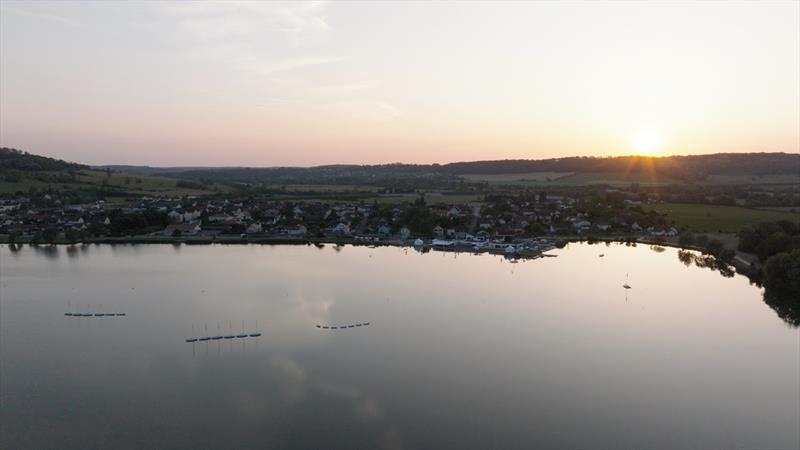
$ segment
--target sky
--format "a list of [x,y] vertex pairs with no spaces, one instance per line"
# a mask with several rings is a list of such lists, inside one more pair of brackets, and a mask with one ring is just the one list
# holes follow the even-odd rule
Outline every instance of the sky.
[[440,2],[99,2],[20,2],[0,0],[0,145],[87,164],[303,166],[333,163],[427,163],[492,159],[639,154],[659,155],[765,151],[800,152],[800,2]]

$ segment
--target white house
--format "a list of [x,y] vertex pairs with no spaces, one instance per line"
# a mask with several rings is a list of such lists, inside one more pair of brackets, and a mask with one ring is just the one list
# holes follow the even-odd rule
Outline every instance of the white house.
[[176,232],[176,231],[180,233],[180,236],[189,236],[198,234],[202,230],[199,222],[195,223],[185,223],[171,224],[166,227],[163,232],[163,235],[169,237],[173,236]]
[[201,217],[202,213],[202,211],[198,209],[194,208],[190,208],[186,210],[185,210],[183,214],[183,221],[186,222],[190,222],[195,220]]
[[261,233],[263,230],[262,224],[259,222],[253,222],[247,226],[246,231],[248,233]]
[[344,234],[349,234],[350,232],[350,228],[349,224],[342,222],[340,222],[334,227],[333,231],[337,233]]

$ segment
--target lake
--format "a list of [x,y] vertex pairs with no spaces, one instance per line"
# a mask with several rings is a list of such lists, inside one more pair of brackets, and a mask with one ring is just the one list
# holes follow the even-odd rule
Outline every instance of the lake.
[[[635,448],[800,448],[800,329],[789,326],[762,299],[762,291],[742,276],[724,277],[714,271],[680,263],[677,250],[642,246],[570,244],[550,257],[513,263],[499,256],[430,252],[394,247],[99,245],[64,247],[0,247],[0,448],[40,447],[479,448]],[[258,333],[262,336],[186,343],[189,337]],[[64,313],[122,313],[126,316],[72,317]]]

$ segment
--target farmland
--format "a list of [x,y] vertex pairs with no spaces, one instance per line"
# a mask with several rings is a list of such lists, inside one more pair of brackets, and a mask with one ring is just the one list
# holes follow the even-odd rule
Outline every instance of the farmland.
[[[12,194],[16,192],[28,192],[32,188],[42,191],[49,190],[56,192],[70,190],[93,189],[105,188],[137,195],[203,195],[215,192],[227,192],[230,188],[215,182],[200,189],[192,187],[178,187],[178,179],[159,176],[152,176],[115,172],[109,172],[94,170],[81,170],[74,173],[74,177],[66,176],[63,172],[51,171],[41,171],[34,174],[26,175],[18,181],[0,181],[0,194]],[[54,181],[50,181],[47,177],[53,177]],[[63,179],[56,179],[59,175]]]
[[796,222],[800,221],[800,215],[790,212],[777,211],[729,206],[690,204],[676,204],[664,203],[648,205],[643,209],[655,211],[660,214],[666,214],[676,225],[688,227],[692,232],[713,233],[721,232],[730,233],[738,232],[743,227],[769,221],[787,220]]
[[601,184],[615,186],[627,186],[633,184],[638,184],[643,186],[664,185],[680,182],[670,177],[658,176],[643,172],[620,173],[614,172],[586,172],[582,173],[564,172],[532,172],[530,173],[481,174],[467,174],[461,176],[466,180],[472,182],[485,182],[492,186],[520,186],[535,187],[558,186],[585,186]]

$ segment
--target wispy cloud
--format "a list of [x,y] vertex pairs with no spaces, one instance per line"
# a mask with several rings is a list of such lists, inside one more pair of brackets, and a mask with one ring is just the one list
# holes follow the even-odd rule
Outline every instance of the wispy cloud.
[[7,11],[18,14],[36,18],[72,27],[82,27],[83,24],[75,20],[46,11],[23,8],[12,6],[4,2],[0,2],[0,10]]
[[325,19],[325,4],[321,2],[283,2],[228,1],[224,2],[196,2],[158,3],[154,5],[155,10],[162,16],[177,20],[180,29],[203,41],[210,41],[248,35],[271,33],[281,34],[292,46],[315,42],[332,29]]
[[176,32],[179,40],[189,44],[188,56],[194,61],[226,72],[238,79],[237,88],[230,88],[230,78],[218,84],[223,93],[210,94],[218,101],[265,109],[288,108],[303,114],[327,115],[355,120],[383,121],[392,119],[401,113],[387,102],[372,98],[373,88],[378,84],[364,72],[348,70],[346,60],[330,49],[328,38],[334,30],[325,18],[327,4],[320,2],[172,2],[153,4],[152,9],[156,14],[160,29]]

